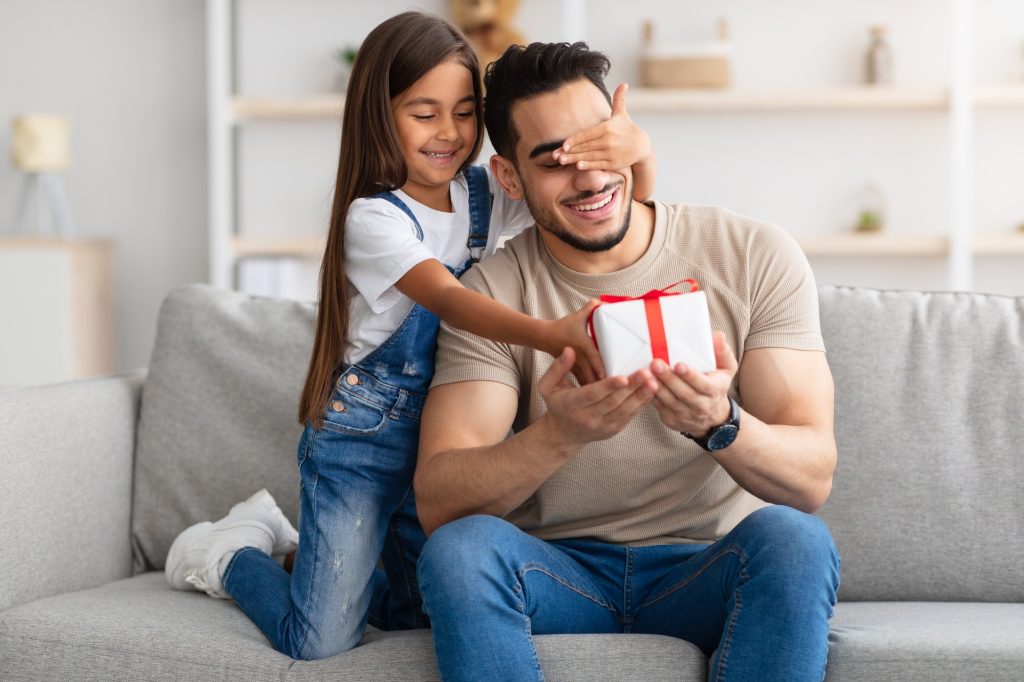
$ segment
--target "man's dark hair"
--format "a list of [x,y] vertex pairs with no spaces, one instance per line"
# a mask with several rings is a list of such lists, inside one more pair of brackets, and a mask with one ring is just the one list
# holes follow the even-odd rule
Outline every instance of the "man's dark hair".
[[511,118],[511,111],[514,104],[520,100],[553,91],[567,84],[585,78],[591,81],[603,94],[611,105],[611,98],[604,82],[611,62],[603,53],[590,50],[586,43],[543,43],[535,42],[527,46],[511,45],[500,58],[488,66],[485,77],[484,119],[491,142],[496,152],[516,164],[515,150],[519,137]]

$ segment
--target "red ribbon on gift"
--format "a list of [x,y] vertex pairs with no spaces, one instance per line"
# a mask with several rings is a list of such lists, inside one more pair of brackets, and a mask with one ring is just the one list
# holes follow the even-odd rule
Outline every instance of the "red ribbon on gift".
[[[667,364],[669,363],[668,346],[659,299],[666,296],[672,296],[699,291],[698,283],[693,279],[685,279],[660,289],[652,290],[638,297],[606,295],[600,295],[600,303],[613,303],[636,300],[643,300],[645,304],[645,311],[653,358],[662,360]],[[597,342],[593,326],[593,315],[599,306],[595,306],[588,316],[588,330],[597,347]],[[668,291],[682,284],[690,284],[690,292]]]

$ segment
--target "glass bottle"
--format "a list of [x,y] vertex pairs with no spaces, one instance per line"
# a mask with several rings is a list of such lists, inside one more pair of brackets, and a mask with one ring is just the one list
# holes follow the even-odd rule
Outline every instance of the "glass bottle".
[[876,25],[871,27],[870,32],[871,41],[866,56],[865,82],[871,85],[892,84],[892,52],[887,39],[887,27],[883,25]]

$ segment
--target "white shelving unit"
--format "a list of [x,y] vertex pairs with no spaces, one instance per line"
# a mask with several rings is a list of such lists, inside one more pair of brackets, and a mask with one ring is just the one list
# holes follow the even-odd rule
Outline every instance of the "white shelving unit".
[[234,247],[234,238],[236,234],[235,203],[237,195],[235,162],[236,152],[235,120],[231,107],[234,96],[234,6],[232,0],[207,0],[207,88],[208,110],[208,171],[209,197],[208,201],[210,280],[213,285],[222,288],[236,288],[238,255]]
[[[952,27],[949,89],[918,89],[902,87],[853,87],[811,90],[721,91],[630,89],[630,112],[685,115],[689,113],[726,112],[749,113],[772,112],[939,112],[949,116],[950,225],[945,235],[902,236],[827,232],[797,239],[809,256],[838,257],[918,257],[947,259],[950,286],[955,289],[971,289],[973,257],[980,255],[1024,255],[1024,235],[1007,234],[987,235],[972,233],[972,169],[975,112],[979,109],[1024,108],[1024,85],[973,85],[971,77],[972,0],[948,0]],[[212,283],[224,287],[236,286],[238,261],[247,258],[317,258],[322,254],[324,236],[249,237],[235,219],[237,136],[239,127],[270,121],[335,120],[341,115],[343,98],[335,93],[295,98],[257,98],[236,94],[233,80],[234,40],[233,0],[207,0],[208,21],[210,181],[210,263]],[[585,38],[585,0],[562,0],[562,12],[567,38]]]

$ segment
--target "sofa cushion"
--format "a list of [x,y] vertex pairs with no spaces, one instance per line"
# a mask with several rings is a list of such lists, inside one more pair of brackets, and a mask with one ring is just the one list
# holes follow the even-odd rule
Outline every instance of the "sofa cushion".
[[[320,661],[295,661],[274,651],[253,623],[231,602],[212,599],[203,594],[171,591],[161,573],[152,572],[89,590],[45,599],[0,613],[0,676],[5,680],[202,680],[211,679],[256,682],[260,680],[387,680],[438,681],[430,631],[379,632],[371,629],[356,650]],[[537,649],[548,680],[705,680],[707,661],[696,647],[678,639],[652,635],[563,635],[537,637]]]
[[174,290],[161,306],[156,340],[143,392],[137,440],[132,517],[132,535],[136,572],[162,567],[172,540],[191,523],[222,517],[232,505],[264,487],[270,490],[293,523],[297,520],[298,492],[296,449],[302,428],[297,419],[298,403],[311,351],[315,309],[312,304],[284,300],[256,298],[199,284]]
[[839,457],[831,497],[819,513],[831,528],[843,561],[841,600],[1024,601],[1024,485],[1024,423],[1019,405],[1024,394],[1024,298],[962,293],[917,293],[825,286],[820,292],[822,329],[836,388],[836,434]]
[[909,680],[926,680],[930,682],[958,682],[962,680],[1016,681],[1024,678],[1024,604],[950,603],[928,602],[839,602],[831,626],[827,679],[848,682],[901,682]]

